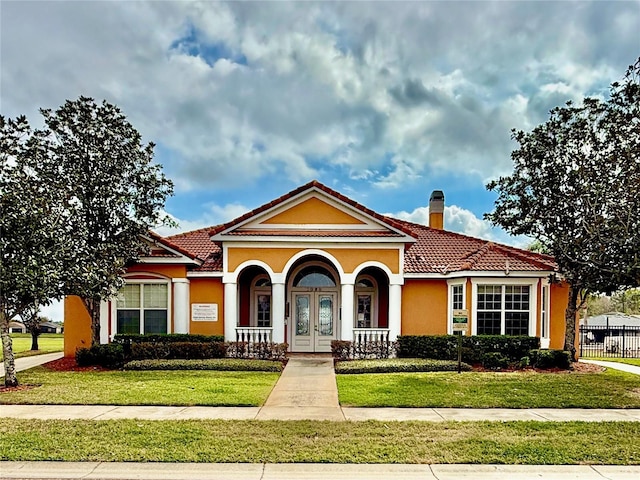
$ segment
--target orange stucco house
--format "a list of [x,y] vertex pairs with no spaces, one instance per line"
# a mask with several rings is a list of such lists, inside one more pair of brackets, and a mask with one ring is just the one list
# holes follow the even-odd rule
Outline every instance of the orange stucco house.
[[[152,250],[126,271],[125,285],[116,298],[103,303],[101,311],[101,341],[106,344],[116,333],[175,333],[222,334],[227,341],[264,339],[288,343],[291,352],[327,352],[333,339],[352,340],[356,337],[394,339],[400,335],[452,333],[453,310],[467,310],[469,328],[467,334],[502,334],[540,336],[542,348],[563,348],[564,320],[568,289],[564,283],[550,281],[558,268],[551,257],[443,230],[444,194],[435,190],[430,199],[430,227],[381,215],[314,180],[226,224],[206,228],[164,238],[151,233],[147,238]],[[73,355],[77,347],[90,344],[89,318],[78,297],[65,299],[65,355]]]

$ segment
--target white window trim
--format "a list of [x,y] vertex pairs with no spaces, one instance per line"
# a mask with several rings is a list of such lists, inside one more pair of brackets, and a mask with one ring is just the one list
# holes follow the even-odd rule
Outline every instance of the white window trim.
[[[447,280],[448,290],[447,317],[447,334],[453,334],[453,287],[462,285],[462,295],[463,309],[467,309],[466,302],[466,292],[467,278],[461,279],[455,279]],[[475,319],[473,323],[475,327]]]
[[[548,349],[550,345],[550,329],[551,325],[550,320],[550,300],[551,290],[549,280],[542,280],[541,284],[540,329],[540,340],[541,348]],[[542,293],[546,288],[546,296]],[[544,329],[546,336],[542,335]],[[543,317],[543,311],[545,315]]]
[[[272,285],[270,277],[266,274],[260,274],[252,280],[250,291],[251,300],[250,319],[250,327],[258,327],[257,323],[258,321],[258,295],[269,295],[270,299],[270,327],[259,327],[262,328],[273,328],[273,300]],[[269,280],[271,286],[256,286],[256,282],[263,279]]]
[[[373,276],[364,274],[366,275],[359,275],[354,286],[354,329],[363,328],[378,328],[379,321],[378,314],[379,310],[378,305],[378,299],[379,285]],[[371,327],[357,327],[358,303],[358,294],[371,294]],[[357,282],[362,279],[367,279],[372,283],[373,287],[358,287]]]
[[[142,279],[138,280],[134,279],[129,280],[125,280],[125,284],[167,284],[167,334],[172,333],[172,282],[163,278],[158,278],[156,279]],[[113,298],[111,302],[111,337],[112,337],[118,334],[117,329],[117,299]],[[143,334],[144,326],[143,317],[140,320],[140,334]],[[142,294],[142,288],[141,290],[141,296]]]
[[[472,288],[472,335],[477,335],[477,315],[478,285],[498,285],[502,286],[517,285],[521,286],[525,285],[529,286],[530,295],[529,304],[529,322],[528,335],[532,337],[536,336],[536,331],[538,315],[537,300],[537,288],[539,279],[535,278],[499,278],[471,278]],[[504,316],[505,308],[505,295],[502,295],[501,306],[501,335],[505,335],[505,320]]]

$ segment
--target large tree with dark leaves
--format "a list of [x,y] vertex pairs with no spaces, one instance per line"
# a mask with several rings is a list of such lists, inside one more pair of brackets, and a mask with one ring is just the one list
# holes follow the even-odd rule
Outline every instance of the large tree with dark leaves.
[[34,304],[46,304],[53,298],[60,298],[64,292],[64,265],[71,252],[71,247],[64,239],[69,230],[66,214],[63,205],[64,196],[60,189],[53,187],[57,182],[50,169],[51,158],[43,132],[33,131],[24,116],[9,120],[0,115],[0,334],[3,349],[5,372],[5,386],[17,386],[17,381],[11,338],[9,334],[9,322],[16,317],[24,314]]
[[528,235],[539,241],[547,251],[555,257],[560,270],[570,286],[568,304],[565,315],[566,326],[564,348],[574,353],[576,314],[590,292],[611,292],[620,288],[640,286],[640,58],[627,72],[622,82],[612,84],[609,99],[587,98],[578,106],[568,103],[551,111],[549,120],[530,132],[514,131],[513,136],[520,146],[510,154],[514,164],[513,174],[488,183],[487,189],[499,192],[494,211],[484,217],[511,233]]
[[122,274],[126,265],[135,260],[144,252],[145,245],[141,238],[149,229],[169,220],[163,212],[165,198],[172,193],[172,183],[162,173],[161,166],[153,162],[153,143],[143,145],[140,133],[130,124],[119,108],[105,101],[97,103],[91,98],[81,97],[74,101],[68,101],[56,111],[42,110],[49,141],[48,149],[54,161],[58,182],[64,190],[72,234],[69,239],[73,247],[73,255],[69,264],[65,288],[67,294],[75,294],[81,298],[91,318],[92,344],[100,343],[100,302],[113,296],[122,284]]

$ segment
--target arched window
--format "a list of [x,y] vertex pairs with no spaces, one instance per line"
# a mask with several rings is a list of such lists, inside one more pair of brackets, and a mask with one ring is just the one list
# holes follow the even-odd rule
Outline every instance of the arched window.
[[251,317],[251,326],[268,328],[272,326],[271,321],[271,281],[267,275],[260,275],[252,282],[252,295],[253,305]]
[[304,268],[298,272],[294,279],[293,286],[296,287],[336,287],[336,282],[331,273],[324,267],[317,265],[313,265]]
[[356,301],[354,302],[355,314],[355,328],[377,328],[378,324],[377,297],[377,284],[374,278],[368,275],[363,275],[358,277],[355,287],[355,291]]

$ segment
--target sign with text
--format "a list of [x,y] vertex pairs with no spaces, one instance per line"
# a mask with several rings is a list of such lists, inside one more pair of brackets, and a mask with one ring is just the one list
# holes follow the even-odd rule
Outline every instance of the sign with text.
[[453,311],[453,329],[452,327],[453,332],[466,332],[468,329],[468,310],[464,309],[457,309]]
[[191,317],[192,321],[211,321],[215,322],[218,321],[218,304],[214,303],[195,303],[191,305]]

